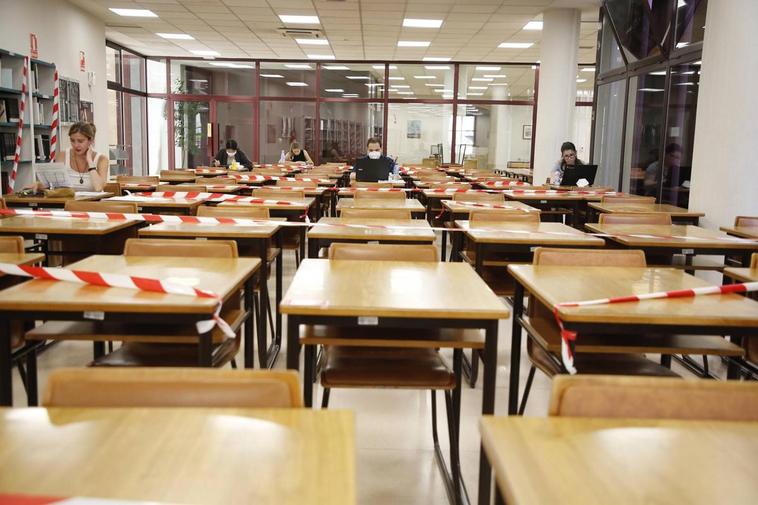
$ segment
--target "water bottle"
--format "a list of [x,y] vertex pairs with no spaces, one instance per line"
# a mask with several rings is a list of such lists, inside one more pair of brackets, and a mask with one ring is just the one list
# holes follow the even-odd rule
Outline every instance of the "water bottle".
[[279,163],[285,163],[286,159],[285,151],[283,150],[281,150],[280,159],[279,158]]

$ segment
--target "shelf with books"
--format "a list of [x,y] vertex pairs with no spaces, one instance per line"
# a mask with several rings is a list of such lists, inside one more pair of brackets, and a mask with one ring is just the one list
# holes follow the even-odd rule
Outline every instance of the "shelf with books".
[[0,87],[0,95],[17,95],[21,96],[22,92],[20,89],[16,89],[10,88]]

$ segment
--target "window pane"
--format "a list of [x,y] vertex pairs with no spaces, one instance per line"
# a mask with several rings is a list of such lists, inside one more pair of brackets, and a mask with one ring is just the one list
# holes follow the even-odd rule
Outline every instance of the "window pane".
[[123,80],[122,84],[124,87],[140,91],[145,91],[145,75],[144,58],[138,56],[122,50],[122,62]]
[[[599,186],[608,186],[614,188],[618,187],[619,176],[621,163],[621,150],[623,138],[623,117],[625,101],[626,81],[620,80],[599,86],[598,85],[597,98],[593,162],[599,166],[595,184]],[[628,185],[625,185],[625,190],[628,190]]]
[[235,140],[238,144],[238,148],[251,159],[253,152],[254,135],[253,132],[254,122],[253,103],[216,102],[217,125],[215,143],[211,151],[214,155],[223,148],[225,148],[226,140]]
[[398,156],[398,163],[407,164],[421,163],[423,158],[429,157],[432,151],[437,145],[442,144],[443,162],[448,163],[450,154],[452,106],[448,104],[390,103],[388,113],[388,135],[386,152],[390,157]]
[[603,16],[602,37],[600,63],[600,72],[602,73],[625,66],[624,61],[619,47],[614,36],[611,25],[607,16]]
[[149,139],[148,143],[149,149],[149,171],[150,175],[158,175],[160,170],[168,168],[168,158],[169,148],[167,122],[167,100],[159,98],[148,98],[147,104],[148,110],[148,119],[150,127],[148,129]]
[[120,139],[122,138],[121,115],[121,93],[111,89],[107,90],[108,106],[108,143],[109,145],[111,166],[110,171],[111,175],[119,175],[128,173],[122,160],[125,157],[123,153],[123,145]]
[[190,101],[175,101],[174,106],[174,124],[175,168],[192,168],[209,164],[210,157],[207,132],[207,126],[210,120],[209,114],[210,108],[208,102]]
[[209,94],[250,96],[255,94],[255,77],[254,64],[250,62],[223,62],[199,60],[171,60],[171,86],[174,93],[185,94],[205,95]]
[[676,47],[680,48],[696,42],[703,42],[704,36],[707,7],[707,0],[679,0],[677,4],[677,42]]
[[652,72],[630,79],[630,90],[628,99],[624,170],[624,185],[630,193],[657,196],[657,187],[660,176],[658,168],[664,112],[664,95],[665,75],[659,75],[661,72]]
[[322,162],[351,161],[358,157],[365,155],[367,138],[373,137],[381,139],[383,132],[383,104],[365,103],[348,103],[326,102],[320,105],[321,126],[320,137]]
[[120,72],[120,61],[119,50],[113,48],[109,46],[106,46],[106,80],[121,83]]
[[671,29],[672,21],[671,17],[673,0],[607,0],[605,4],[616,29],[622,46],[628,59],[634,61],[661,53],[658,44],[663,44]]
[[124,130],[123,134],[126,157],[124,161],[128,175],[143,175],[146,171],[146,148],[144,140],[145,122],[145,98],[140,96],[125,93],[122,95],[123,103],[123,126]]
[[147,85],[149,93],[167,93],[166,72],[166,61],[163,59],[147,59]]
[[[321,97],[368,98],[384,98],[384,64],[324,64],[321,68]],[[396,89],[405,89],[404,81],[393,80],[389,84],[397,84]]]
[[261,96],[314,97],[316,93],[315,87],[316,79],[315,63],[281,63],[261,62],[260,67]]
[[510,161],[529,162],[531,155],[531,131],[533,107],[528,105],[506,105],[460,104],[458,108],[458,114],[456,126],[456,161],[461,162],[465,159],[477,159],[479,168],[505,168]]
[[[402,99],[453,99],[453,93],[454,73],[452,64],[429,64],[425,65],[395,65],[390,67],[390,93],[388,97]],[[407,88],[399,86],[408,86]]]
[[315,103],[307,102],[262,101],[260,105],[260,163],[274,163],[279,161],[282,152],[286,153],[291,143],[297,141],[307,152],[315,162]]
[[459,70],[459,81],[458,98],[476,100],[532,100],[534,95],[534,82],[535,70],[530,66],[503,66],[482,64],[484,65],[460,65]]

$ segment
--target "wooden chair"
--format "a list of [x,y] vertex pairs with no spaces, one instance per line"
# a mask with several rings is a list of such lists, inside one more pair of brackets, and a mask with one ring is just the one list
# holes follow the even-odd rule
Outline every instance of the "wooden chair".
[[64,205],[64,210],[72,212],[98,212],[121,213],[134,214],[138,213],[138,207],[136,202],[101,201],[85,201],[67,200]]
[[206,192],[206,186],[197,184],[183,184],[179,185],[169,184],[161,184],[156,187],[156,192],[202,192],[200,193]]
[[122,192],[121,185],[116,182],[106,182],[103,186],[103,192],[111,193],[115,196],[121,196]]
[[468,192],[464,193],[454,193],[452,199],[455,201],[481,202],[496,203],[504,203],[505,199],[503,193],[473,192]]
[[0,209],[6,209],[7,207],[5,200],[2,198],[0,198]]
[[281,370],[217,370],[198,368],[170,368],[153,367],[124,369],[112,368],[66,368],[54,370],[50,373],[42,404],[47,407],[101,408],[106,407],[197,407],[220,408],[285,408],[302,407],[302,399],[297,372]]
[[237,179],[230,177],[216,176],[218,177],[197,177],[194,183],[208,186],[209,185],[237,185]]
[[354,194],[354,198],[357,200],[377,199],[394,200],[402,201],[406,199],[406,195],[404,191],[356,191]]
[[548,414],[552,416],[607,418],[675,419],[686,420],[704,420],[746,422],[758,422],[758,382],[684,380],[671,378],[649,377],[564,375],[554,378]]
[[735,226],[744,227],[758,227],[758,216],[737,216],[735,219]]
[[433,182],[429,183],[429,189],[471,189],[472,185],[469,183],[454,182],[450,182],[444,181],[446,182]]
[[299,190],[271,189],[263,187],[265,188],[257,188],[252,191],[252,195],[257,198],[280,200],[301,200],[305,198],[305,190]]
[[270,219],[270,214],[269,209],[265,207],[255,206],[206,206],[198,207],[197,217],[224,217],[258,219]]
[[276,182],[276,186],[295,187],[310,188],[314,188],[318,187],[318,182],[315,180],[311,180],[307,181],[303,180],[295,180],[291,181],[279,179]]
[[352,208],[346,208],[341,210],[340,217],[347,219],[352,218],[375,219],[412,219],[411,210],[393,209],[374,209]]
[[540,212],[526,212],[517,210],[513,211],[509,210],[499,210],[497,211],[472,211],[469,215],[469,220],[470,226],[474,227],[478,223],[484,223],[485,226],[487,222],[511,222],[540,223]]
[[621,195],[608,195],[601,198],[601,203],[626,203],[647,204],[656,203],[656,198],[653,196],[622,195]]
[[161,170],[159,174],[160,181],[181,181],[194,180],[195,176],[195,172],[193,170],[183,169],[177,169],[173,170]]
[[164,257],[168,256],[183,257],[201,257],[234,258],[238,257],[237,243],[232,240],[224,240],[202,241],[179,239],[130,239],[125,243],[124,256],[143,256]]
[[[137,237],[138,233],[137,227],[132,226],[109,235],[109,239],[99,244],[96,239],[89,237],[72,237],[59,239],[48,245],[51,250],[66,251],[67,255],[62,263],[67,264],[83,259],[96,251],[100,254],[121,254],[126,240]],[[69,200],[64,203],[64,210],[72,212],[100,212],[134,214],[138,214],[138,206],[136,202],[96,201],[83,201]],[[82,251],[92,251],[78,254]]]
[[599,216],[599,224],[623,224],[666,225],[671,225],[672,223],[671,215],[664,213],[601,213]]
[[24,241],[23,237],[19,236],[0,236],[0,253],[23,254],[25,251],[24,245]]
[[393,187],[392,182],[377,182],[357,181],[353,180],[351,183],[351,188],[389,188]]
[[157,186],[160,182],[159,176],[130,176],[120,175],[116,177],[117,184],[118,182],[120,185],[127,184],[142,184],[153,185]]

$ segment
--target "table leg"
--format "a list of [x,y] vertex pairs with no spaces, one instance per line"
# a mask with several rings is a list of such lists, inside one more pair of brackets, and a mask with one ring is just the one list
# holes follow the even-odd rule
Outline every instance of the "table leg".
[[508,415],[516,415],[518,411],[520,359],[521,347],[521,333],[522,329],[520,323],[523,312],[524,292],[523,286],[517,281],[515,285],[515,289],[513,299],[511,356],[509,380],[509,392]]
[[315,356],[315,346],[311,345],[304,345],[304,364],[303,383],[304,405],[307,408],[312,408],[313,398],[313,380]]
[[[248,315],[244,323],[244,344],[245,348],[244,357],[244,368],[254,368],[254,327],[255,321],[253,303],[255,283],[258,277],[254,275],[246,281],[244,293],[244,309]],[[260,269],[257,275],[263,275],[263,271]]]
[[[498,320],[488,322],[486,327],[484,355],[483,357],[484,369],[482,401],[482,415],[490,415],[494,413],[495,401],[496,372],[498,329]],[[490,500],[491,474],[491,468],[482,445],[480,447],[479,497],[478,502],[480,505],[489,504]]]
[[0,406],[12,406],[12,371],[11,330],[9,320],[2,318],[0,321]]
[[[263,369],[267,368],[271,358],[269,351],[273,346],[267,348],[268,338],[268,333],[267,316],[270,304],[268,285],[269,269],[270,267],[267,262],[268,256],[267,246],[264,246],[260,252],[262,258],[262,262],[259,271],[261,276],[259,286],[260,286],[259,315],[257,322],[258,342],[263,345],[263,349],[259,349],[259,366]],[[261,360],[260,356],[265,356],[265,360]]]
[[299,342],[299,322],[297,316],[292,315],[288,315],[287,324],[287,368],[297,370],[299,369],[299,353],[300,349]]
[[198,357],[198,365],[201,367],[212,367],[212,331],[199,334]]
[[282,337],[282,315],[280,311],[280,305],[283,292],[283,260],[282,241],[281,230],[276,237],[276,246],[280,251],[280,253],[276,260],[276,270],[275,274],[276,292],[275,291],[276,301],[275,328],[275,334],[274,338],[278,346],[281,347]]
[[28,407],[33,407],[38,406],[38,381],[37,358],[36,346],[29,350],[26,356],[26,381],[27,401]]
[[320,246],[319,240],[308,236],[308,258],[318,258],[318,253]]

